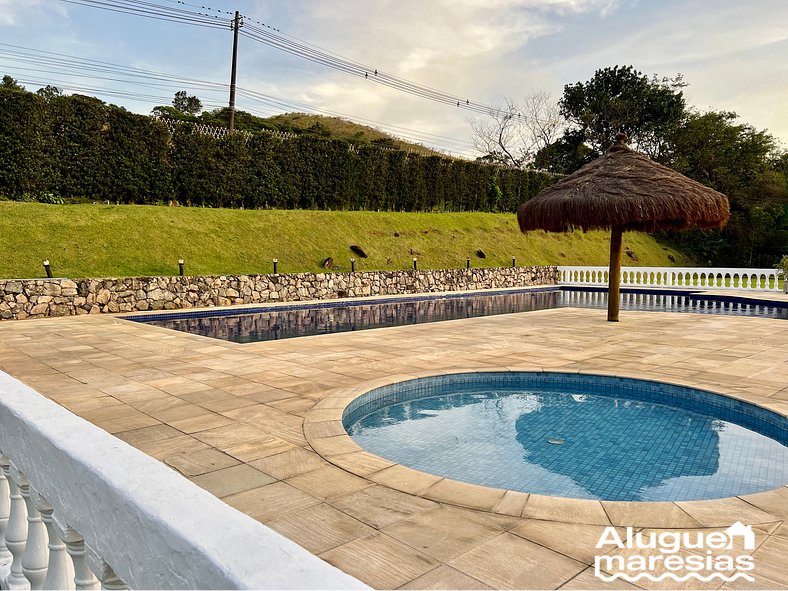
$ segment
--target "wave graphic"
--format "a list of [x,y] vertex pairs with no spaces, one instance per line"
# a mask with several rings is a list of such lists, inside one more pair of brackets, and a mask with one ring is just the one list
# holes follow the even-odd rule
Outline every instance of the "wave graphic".
[[676,575],[675,573],[668,572],[656,577],[648,573],[642,573],[635,575],[629,575],[625,573],[616,573],[608,577],[595,568],[595,576],[606,582],[611,582],[617,579],[621,579],[631,582],[635,582],[645,578],[652,582],[660,582],[668,579],[672,579],[677,582],[684,582],[694,578],[703,582],[709,582],[716,578],[721,580],[730,582],[742,578],[750,582],[754,582],[754,578],[748,574],[743,572],[738,572],[731,575],[725,575],[721,573],[715,573],[705,576],[698,573],[689,573],[683,576]]

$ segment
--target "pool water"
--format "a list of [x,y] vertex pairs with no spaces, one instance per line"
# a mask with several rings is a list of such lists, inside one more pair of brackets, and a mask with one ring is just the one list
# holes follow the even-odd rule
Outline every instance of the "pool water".
[[[282,305],[263,311],[256,309],[231,309],[131,316],[127,319],[191,333],[242,343],[423,323],[564,307],[607,308],[607,292],[595,289],[577,290],[550,288],[522,291],[503,291],[469,295],[463,294],[422,296],[384,300],[375,302],[334,300],[310,305],[296,304]],[[733,297],[700,297],[687,293],[658,293],[641,291],[622,293],[621,311],[659,311],[758,316],[769,318],[788,319],[788,303],[749,301]]]
[[788,428],[784,418],[763,409],[706,392],[645,381],[565,374],[494,373],[490,374],[464,374],[413,381],[372,391],[353,402],[346,412],[344,422],[350,436],[365,449],[384,458],[431,474],[491,487],[556,496],[617,501],[671,501],[721,498],[770,490],[788,483]]

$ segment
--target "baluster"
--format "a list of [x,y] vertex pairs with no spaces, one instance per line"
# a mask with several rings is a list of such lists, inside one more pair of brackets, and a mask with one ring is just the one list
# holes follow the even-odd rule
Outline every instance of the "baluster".
[[6,458],[2,468],[8,483],[10,504],[9,518],[5,538],[5,544],[12,555],[12,562],[9,576],[6,582],[6,587],[11,590],[20,589],[29,589],[29,583],[22,572],[22,556],[25,549],[27,538],[27,513],[24,501],[20,493],[20,488],[16,479],[17,475]]
[[8,525],[10,510],[10,495],[8,483],[3,468],[9,464],[9,460],[4,455],[0,454],[0,565],[6,565],[10,563],[13,558],[5,543],[5,537]]
[[103,563],[101,582],[101,589],[111,591],[123,591],[128,589],[127,585],[116,575],[114,571],[107,563],[102,561]]
[[37,507],[47,531],[49,556],[46,577],[43,584],[43,589],[72,589],[74,577],[73,567],[66,553],[66,548],[57,531],[53,517],[53,507],[39,494],[37,500]]
[[27,511],[27,540],[22,559],[22,571],[30,583],[30,589],[35,590],[42,589],[47,570],[48,554],[46,529],[41,516],[35,505],[36,494],[32,489],[28,480],[20,472],[20,491],[25,503]]
[[76,591],[92,591],[100,588],[100,584],[98,580],[87,564],[86,559],[86,552],[84,540],[76,531],[71,528],[66,528],[62,534],[62,538],[66,546],[66,550],[72,561],[74,573],[74,582]]

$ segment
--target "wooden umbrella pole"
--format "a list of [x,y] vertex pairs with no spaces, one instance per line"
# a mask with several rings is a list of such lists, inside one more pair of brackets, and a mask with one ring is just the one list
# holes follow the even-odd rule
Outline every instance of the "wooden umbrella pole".
[[622,235],[622,228],[619,226],[613,226],[611,233],[609,273],[608,306],[608,322],[619,322],[620,288],[621,257]]

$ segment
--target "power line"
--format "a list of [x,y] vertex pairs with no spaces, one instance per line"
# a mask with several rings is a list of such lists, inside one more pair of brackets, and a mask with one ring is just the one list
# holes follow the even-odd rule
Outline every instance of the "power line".
[[[442,91],[438,89],[389,74],[379,69],[341,56],[312,44],[281,33],[278,29],[244,16],[244,26],[241,30],[241,34],[248,38],[275,48],[287,53],[405,93],[480,114],[489,115],[509,114],[502,109]],[[110,10],[122,10],[126,13],[149,18],[164,18],[180,22],[183,18],[196,19],[192,24],[200,24],[206,26],[212,23],[211,17],[222,24],[218,26],[230,27],[230,21],[218,15],[173,8],[152,2],[135,2],[131,0],[62,0],[66,2]],[[200,5],[200,9],[229,15],[228,11]],[[196,5],[176,0],[164,0],[182,6],[198,7]],[[528,117],[516,112],[517,117]],[[258,27],[250,23],[256,23],[265,28]]]

